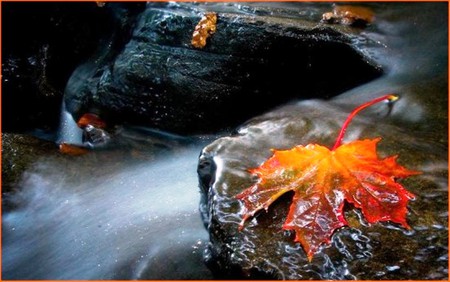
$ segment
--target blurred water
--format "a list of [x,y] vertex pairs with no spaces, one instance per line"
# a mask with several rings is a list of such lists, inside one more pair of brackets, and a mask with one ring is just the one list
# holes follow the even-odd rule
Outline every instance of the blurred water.
[[69,144],[80,145],[82,144],[82,139],[83,131],[77,125],[71,114],[66,110],[65,102],[63,101],[61,109],[60,121],[60,125],[56,142],[58,144],[65,142]]
[[[200,219],[198,208],[199,196],[196,169],[199,145],[168,153],[154,161],[126,164],[128,160],[109,156],[110,162],[104,162],[101,155],[109,152],[101,152],[87,158],[74,159],[67,167],[61,166],[60,161],[51,159],[37,162],[35,167],[24,174],[22,190],[11,199],[21,203],[21,207],[3,215],[3,242],[2,258],[4,279],[153,279],[164,278],[193,279],[210,278],[209,273],[202,261],[202,250],[208,237]],[[90,162],[88,166],[106,171],[118,161],[124,162],[121,167],[98,177],[88,169],[78,168],[86,165],[86,161]],[[78,171],[73,175],[73,169]]]

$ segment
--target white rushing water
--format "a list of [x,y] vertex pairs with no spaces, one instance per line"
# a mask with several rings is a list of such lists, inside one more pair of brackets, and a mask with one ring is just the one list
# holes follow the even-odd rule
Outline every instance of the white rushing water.
[[65,102],[63,101],[61,109],[60,120],[59,133],[57,138],[56,143],[60,144],[64,142],[69,144],[73,144],[82,145],[82,137],[83,131],[77,125],[71,114],[66,110]]
[[[135,164],[100,178],[79,173],[80,181],[71,181],[66,172],[58,167],[58,163],[53,161],[39,162],[36,168],[25,173],[21,192],[15,196],[22,206],[3,215],[3,279],[156,279],[160,278],[171,279],[208,278],[209,273],[202,261],[202,251],[208,238],[198,211],[199,195],[196,169],[199,146],[170,154],[154,162]],[[74,166],[80,165],[78,161],[73,161]]]
[[[17,203],[18,207],[4,212],[2,216],[2,278],[7,279],[197,279],[211,278],[210,273],[204,264],[202,253],[209,236],[203,225],[198,208],[200,197],[196,168],[201,145],[187,145],[186,138],[142,128],[137,130],[128,129],[115,136],[119,141],[112,150],[97,150],[84,157],[48,157],[39,159],[24,172],[18,191],[8,201]],[[57,144],[65,143],[83,146],[83,132],[77,125],[71,114],[67,112],[63,101],[61,110],[59,131],[56,140]],[[150,154],[152,158],[124,158],[127,150],[137,155]],[[148,153],[145,149],[156,150],[152,143],[155,139],[157,157],[154,151]]]

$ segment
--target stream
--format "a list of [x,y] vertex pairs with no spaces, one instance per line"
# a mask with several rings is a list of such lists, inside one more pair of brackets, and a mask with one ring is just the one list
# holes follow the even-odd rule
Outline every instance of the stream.
[[[8,200],[20,203],[21,207],[3,215],[3,279],[10,279],[206,279],[212,277],[202,261],[202,254],[208,235],[201,222],[198,210],[199,195],[198,180],[195,169],[199,152],[205,141],[177,140],[189,142],[188,145],[159,149],[164,153],[146,156],[152,148],[142,145],[142,139],[139,147],[130,145],[117,151],[107,149],[93,152],[85,156],[63,160],[59,158],[46,158],[38,161],[24,173],[21,185],[23,189]],[[77,135],[77,126],[63,119],[64,125],[60,136],[74,142]],[[151,135],[128,130],[127,139],[132,131],[132,139],[136,141],[137,136],[151,140]],[[175,140],[164,135],[157,135],[158,141],[168,145]],[[132,157],[124,157],[123,152],[130,150]],[[92,172],[97,168],[102,172]]]

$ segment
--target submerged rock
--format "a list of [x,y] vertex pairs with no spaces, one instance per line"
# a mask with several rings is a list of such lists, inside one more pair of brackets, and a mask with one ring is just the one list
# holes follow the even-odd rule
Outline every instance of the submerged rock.
[[[382,70],[361,49],[363,45],[355,47],[354,42],[361,42],[359,36],[351,29],[320,24],[321,12],[311,9],[312,15],[298,15],[299,8],[272,8],[260,4],[232,5],[177,3],[150,3],[140,17],[130,40],[113,62],[100,64],[93,60],[78,68],[71,78],[66,89],[65,99],[68,110],[77,118],[87,111],[96,109],[111,120],[121,122],[125,121],[142,124],[180,133],[208,132],[236,125],[276,105],[294,98],[331,97],[338,93],[379,76]],[[217,16],[216,32],[208,40],[204,48],[198,49],[190,43],[196,25],[206,12],[215,12]],[[296,13],[295,18],[288,16],[289,12]]]
[[58,152],[58,148],[54,143],[36,138],[31,136],[20,134],[2,133],[2,193],[7,193],[13,191],[20,180],[21,174],[35,162],[40,157],[46,155],[56,155]]

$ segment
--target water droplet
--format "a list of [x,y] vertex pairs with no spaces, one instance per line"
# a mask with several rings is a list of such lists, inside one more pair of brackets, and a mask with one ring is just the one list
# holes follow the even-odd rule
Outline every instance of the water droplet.
[[400,266],[395,265],[393,266],[386,266],[386,269],[389,271],[395,271],[400,269]]

